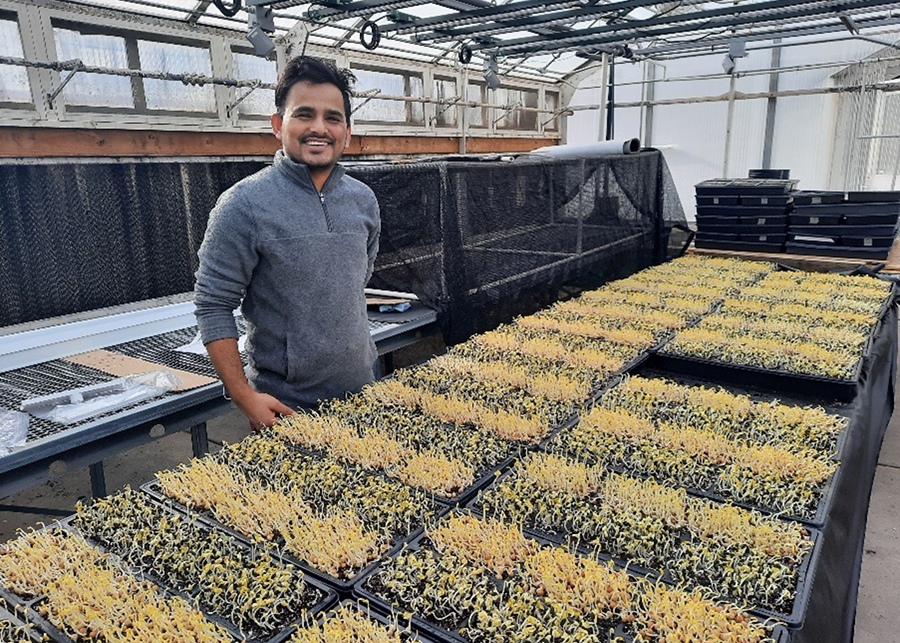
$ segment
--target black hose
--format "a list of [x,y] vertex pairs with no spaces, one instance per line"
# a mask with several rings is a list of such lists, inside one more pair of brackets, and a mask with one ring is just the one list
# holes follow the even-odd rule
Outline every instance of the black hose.
[[230,7],[225,4],[224,0],[213,0],[214,3],[218,10],[226,17],[233,17],[241,10],[242,0],[233,0]]

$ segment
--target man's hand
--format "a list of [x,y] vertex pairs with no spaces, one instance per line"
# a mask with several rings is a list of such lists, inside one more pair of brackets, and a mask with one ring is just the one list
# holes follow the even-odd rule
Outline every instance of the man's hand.
[[271,395],[257,392],[251,389],[238,398],[232,398],[235,403],[250,421],[251,425],[256,428],[263,426],[269,427],[276,421],[278,415],[292,415],[294,411]]
[[210,342],[206,346],[208,353],[215,368],[233,401],[247,417],[255,429],[263,426],[271,426],[279,415],[291,415],[294,411],[271,395],[257,392],[250,386],[244,373],[235,338],[224,338]]

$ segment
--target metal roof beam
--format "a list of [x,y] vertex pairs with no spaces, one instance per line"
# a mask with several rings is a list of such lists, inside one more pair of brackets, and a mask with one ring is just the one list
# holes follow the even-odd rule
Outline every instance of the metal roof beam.
[[[654,57],[661,56],[671,53],[682,53],[691,51],[704,54],[715,54],[727,50],[731,37],[696,42],[674,43],[635,50],[635,55],[642,57]],[[800,26],[790,29],[774,29],[769,31],[740,35],[741,39],[750,42],[766,40],[793,38],[846,31],[844,24],[839,21],[829,24],[804,27]],[[891,26],[900,24],[900,16],[894,15],[884,15],[867,18],[858,18],[854,19],[860,29]],[[781,43],[781,47],[792,43]],[[713,51],[718,47],[722,47],[717,51]]]
[[[403,34],[423,29],[439,29],[444,27],[498,20],[506,18],[513,18],[525,15],[532,15],[537,11],[544,11],[560,7],[571,7],[573,0],[552,0],[546,3],[539,0],[520,0],[501,5],[488,5],[474,10],[471,6],[454,14],[447,14],[426,18],[417,19],[414,24],[398,23],[382,27],[384,33],[395,33]],[[439,2],[445,6],[450,3]]]
[[[523,31],[531,29],[535,26],[550,26],[576,22],[581,19],[588,19],[616,11],[612,4],[600,6],[555,12],[540,16],[532,15],[520,18],[506,20],[496,23],[484,22],[454,29],[438,29],[424,33],[416,33],[414,37],[418,41],[423,42],[427,41],[436,43],[452,40],[461,40],[466,38],[490,35],[515,31]],[[631,2],[627,3],[622,2],[615,5],[631,5],[636,3]],[[648,2],[638,3],[643,5],[654,4],[655,2]]]
[[615,24],[609,24],[594,28],[538,38],[521,38],[497,44],[472,44],[472,50],[495,49],[506,55],[536,51],[548,52],[560,49],[622,43],[623,40],[639,38],[646,39],[661,36],[771,22],[800,17],[812,17],[840,10],[875,8],[896,4],[889,0],[845,0],[841,2],[814,0],[771,0],[749,5],[731,6]]

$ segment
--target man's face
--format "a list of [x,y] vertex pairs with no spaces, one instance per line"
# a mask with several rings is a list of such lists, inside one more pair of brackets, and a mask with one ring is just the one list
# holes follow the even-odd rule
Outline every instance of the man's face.
[[331,84],[314,84],[302,81],[293,85],[287,94],[283,116],[277,113],[272,116],[272,128],[276,136],[281,142],[285,154],[294,161],[307,165],[312,172],[329,170],[336,164],[350,138],[350,129],[347,124],[342,94],[338,88]]

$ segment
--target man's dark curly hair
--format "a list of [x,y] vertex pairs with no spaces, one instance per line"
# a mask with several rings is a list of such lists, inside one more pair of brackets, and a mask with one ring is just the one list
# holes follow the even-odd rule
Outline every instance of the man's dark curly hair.
[[289,61],[275,89],[275,101],[277,112],[283,116],[287,97],[290,90],[297,82],[305,81],[314,84],[331,84],[336,86],[340,91],[343,97],[345,116],[348,126],[350,125],[351,102],[351,85],[356,82],[356,78],[349,69],[338,69],[332,62],[308,56],[300,56]]

